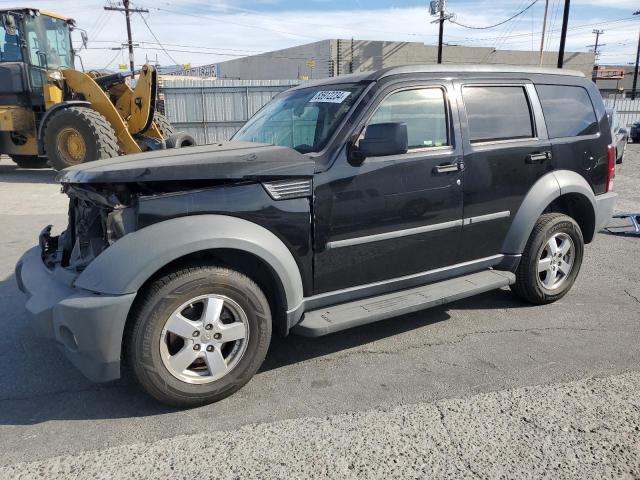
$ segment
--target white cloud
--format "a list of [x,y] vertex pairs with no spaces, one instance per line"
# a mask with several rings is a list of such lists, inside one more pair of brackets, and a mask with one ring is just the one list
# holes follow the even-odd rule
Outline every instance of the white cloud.
[[[219,0],[204,3],[191,0],[173,0],[169,3],[163,1],[139,0],[135,5],[149,7],[148,23],[169,51],[169,55],[179,62],[195,65],[219,62],[241,55],[283,48],[328,38],[345,38],[412,41],[434,44],[437,40],[437,25],[432,24],[426,8],[390,8],[378,10],[330,10],[318,2],[313,11],[300,11],[256,12],[244,7],[248,4]],[[126,40],[124,16],[116,12],[104,12],[100,1],[43,0],[38,3],[40,8],[57,11],[75,17],[80,27],[88,30],[91,50],[82,51],[85,68],[102,68],[113,58],[119,55],[117,51],[96,49],[102,47],[115,47]],[[504,26],[489,30],[469,30],[448,23],[445,27],[445,41],[456,44],[534,50],[538,48],[541,10],[537,8]],[[637,36],[638,22],[621,22],[607,29],[602,41],[607,44],[603,49],[603,61],[614,63],[633,61]],[[576,25],[590,24],[602,21],[598,14],[605,6],[618,7],[636,4],[637,0],[600,1],[598,10],[583,7],[593,0],[573,0],[572,5],[582,4],[581,15],[576,20],[572,12],[567,50],[586,51],[586,45],[593,43],[592,25],[575,30]],[[490,24],[513,10],[513,1],[510,8],[491,2],[474,2],[475,8],[461,2],[456,7],[459,12],[473,12],[458,15],[458,20],[480,25]],[[146,55],[153,59],[157,54],[161,64],[173,63],[164,51],[152,43],[140,43],[141,47],[136,49],[136,63],[141,63]],[[140,18],[133,16],[134,42],[156,42]],[[559,36],[557,31],[550,36],[549,49],[557,49]],[[556,15],[555,29],[560,30],[561,12]],[[278,0],[261,0],[268,3]]]

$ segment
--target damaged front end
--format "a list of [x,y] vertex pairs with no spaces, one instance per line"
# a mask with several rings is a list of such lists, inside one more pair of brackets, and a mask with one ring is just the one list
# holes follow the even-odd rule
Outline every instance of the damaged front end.
[[70,198],[68,215],[69,219],[67,229],[58,236],[51,236],[51,226],[46,227],[39,236],[43,263],[51,269],[58,265],[80,272],[105,249],[128,233],[136,230],[136,198],[123,189],[112,186],[107,187],[79,184],[65,184],[62,189]]

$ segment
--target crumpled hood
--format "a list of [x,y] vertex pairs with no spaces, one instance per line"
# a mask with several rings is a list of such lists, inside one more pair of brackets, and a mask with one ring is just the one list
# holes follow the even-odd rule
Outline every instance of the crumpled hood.
[[210,145],[156,151],[111,158],[87,163],[62,170],[57,177],[58,182],[69,184],[88,183],[119,183],[187,180],[270,179],[297,177],[312,177],[316,163],[311,159],[290,148],[250,142],[224,142]]

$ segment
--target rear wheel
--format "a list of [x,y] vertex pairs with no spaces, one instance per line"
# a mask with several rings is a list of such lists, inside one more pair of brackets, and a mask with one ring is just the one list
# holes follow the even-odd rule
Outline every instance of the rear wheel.
[[178,270],[155,281],[144,294],[133,315],[126,339],[127,357],[137,380],[148,393],[165,404],[182,407],[192,407],[220,400],[240,389],[256,372],[264,360],[269,345],[272,327],[269,303],[260,289],[251,279],[235,271],[219,267],[205,266]]
[[543,214],[538,220],[524,250],[516,275],[516,283],[510,287],[520,298],[534,304],[544,304],[553,302],[563,297],[571,288],[579,272],[583,258],[584,244],[582,233],[578,225],[571,217],[557,213]]
[[153,121],[160,132],[164,140],[165,139],[176,132],[174,128],[166,117],[162,114],[158,112],[155,112]]
[[21,168],[44,168],[48,167],[46,159],[33,155],[11,155],[11,159]]
[[68,107],[54,113],[51,119],[47,121],[44,137],[45,149],[50,165],[57,170],[71,166],[95,160],[114,157],[119,154],[117,138],[114,130],[105,117],[96,111],[85,107]]

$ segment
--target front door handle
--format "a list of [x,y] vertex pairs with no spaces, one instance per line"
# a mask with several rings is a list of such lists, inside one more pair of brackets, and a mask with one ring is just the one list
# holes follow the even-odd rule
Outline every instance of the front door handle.
[[464,163],[460,162],[455,163],[450,163],[446,164],[438,165],[434,167],[434,173],[441,174],[462,171],[464,168]]
[[548,160],[552,158],[552,155],[550,151],[545,151],[543,152],[538,152],[527,155],[526,160],[525,158],[525,163],[529,164],[540,163],[544,161]]

